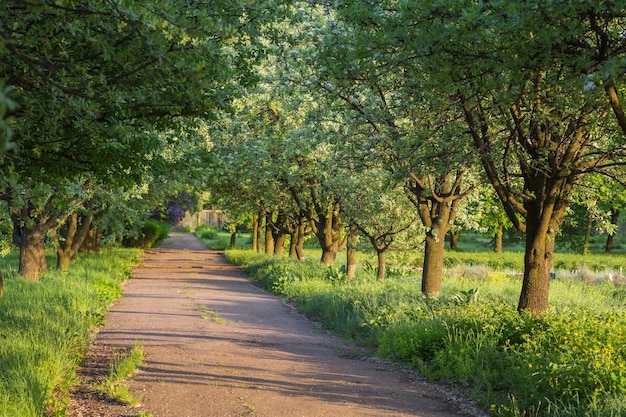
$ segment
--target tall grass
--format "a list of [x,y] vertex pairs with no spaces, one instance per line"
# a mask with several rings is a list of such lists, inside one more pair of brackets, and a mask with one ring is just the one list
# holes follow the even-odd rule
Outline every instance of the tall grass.
[[[303,263],[283,258],[266,256],[244,251],[227,251],[227,256],[234,262],[247,265],[247,270],[254,282],[294,302],[300,309],[343,337],[368,348],[378,355],[390,357],[414,367],[427,377],[465,388],[477,402],[497,416],[626,416],[626,285],[606,281],[593,283],[569,277],[552,281],[550,309],[541,320],[515,311],[522,281],[516,274],[502,273],[487,267],[492,254],[483,253],[483,262],[477,254],[473,266],[485,269],[480,274],[465,264],[456,274],[444,278],[442,295],[435,299],[422,297],[420,274],[405,272],[397,258],[395,268],[400,272],[380,283],[366,267],[355,279],[346,279],[338,268],[321,266],[317,258]],[[606,266],[607,260],[594,261],[592,256],[586,256],[585,263]],[[580,268],[580,264],[570,261],[568,268]],[[404,260],[410,260],[409,254],[403,254]]]
[[88,347],[91,329],[102,322],[106,310],[114,300],[121,295],[121,284],[130,274],[130,268],[138,262],[140,251],[132,249],[118,249],[103,255],[83,256],[66,274],[54,271],[43,274],[39,283],[28,281],[17,276],[14,256],[6,257],[0,265],[5,276],[5,292],[0,304],[0,417],[32,417],[48,415],[62,415],[67,401],[66,391],[76,380],[75,371]]

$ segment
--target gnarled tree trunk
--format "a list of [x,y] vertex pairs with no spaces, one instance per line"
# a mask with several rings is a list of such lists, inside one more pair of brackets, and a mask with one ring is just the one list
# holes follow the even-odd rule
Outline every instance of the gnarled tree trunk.
[[430,176],[419,177],[411,173],[411,180],[407,182],[408,196],[417,208],[422,223],[426,228],[426,233],[422,279],[422,293],[428,297],[437,297],[441,290],[445,242],[444,237],[454,223],[458,203],[470,190],[461,191],[462,179],[465,172],[460,170],[454,174],[450,172],[444,172],[434,179]]
[[[90,231],[93,218],[93,214],[86,215],[79,218],[78,213],[73,213],[68,218],[65,224],[58,231],[51,229],[51,237],[57,246],[57,269],[62,271],[69,269],[71,263],[77,253],[86,239]],[[61,239],[57,234],[60,233]]]
[[343,223],[340,214],[340,205],[337,201],[325,207],[316,204],[316,218],[309,218],[313,231],[317,237],[322,250],[321,262],[326,265],[335,265],[336,257],[342,243],[341,234]]

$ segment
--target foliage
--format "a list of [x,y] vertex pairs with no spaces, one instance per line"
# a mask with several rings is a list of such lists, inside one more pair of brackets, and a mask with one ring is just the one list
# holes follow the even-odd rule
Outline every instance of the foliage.
[[106,310],[116,298],[122,296],[121,283],[130,276],[130,268],[139,262],[140,251],[128,249],[118,249],[103,256],[81,256],[73,269],[66,273],[52,272],[44,274],[39,284],[17,277],[15,253],[1,261],[4,277],[5,293],[0,302],[0,391],[0,416],[42,417],[51,414],[61,414],[67,399],[67,388],[76,381],[75,370],[87,349],[93,327],[102,324]]
[[550,308],[542,319],[515,310],[519,279],[491,272],[481,279],[447,278],[440,298],[425,298],[420,293],[420,280],[411,276],[391,277],[381,283],[369,275],[347,280],[328,279],[328,274],[319,264],[260,255],[249,251],[227,251],[228,258],[246,266],[252,281],[296,303],[298,308],[341,336],[370,347],[380,355],[391,357],[414,366],[429,378],[460,384],[484,407],[501,416],[588,416],[622,415],[626,410],[620,402],[626,397],[626,335],[622,330],[626,324],[626,312],[623,307],[625,291],[623,284],[588,285],[582,281],[554,281]]
[[171,198],[165,203],[165,207],[163,211],[159,210],[155,210],[151,213],[151,217],[160,220],[164,220],[168,223],[173,225],[179,223],[185,217],[186,213],[191,211],[197,204],[197,197],[186,191],[179,191],[176,196]]
[[169,232],[169,225],[163,222],[152,220],[148,220],[144,222],[137,236],[133,237],[129,237],[125,239],[126,246],[141,248],[150,248],[159,246],[162,241],[166,238]]

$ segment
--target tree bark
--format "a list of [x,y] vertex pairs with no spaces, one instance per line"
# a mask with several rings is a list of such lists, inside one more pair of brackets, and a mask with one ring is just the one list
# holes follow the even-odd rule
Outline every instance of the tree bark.
[[90,227],[87,231],[86,236],[82,239],[82,243],[77,253],[86,254],[92,254],[96,252],[95,241],[95,237],[96,231]]
[[[609,253],[613,249],[614,243],[614,233],[608,235],[605,247],[605,252]],[[612,225],[616,225],[618,221],[620,213],[620,211],[618,210],[613,210],[611,217],[611,223]]]
[[497,231],[496,232],[494,236],[494,252],[497,253],[502,253],[503,251],[503,235],[504,223],[502,219],[498,219]]
[[58,218],[53,216],[42,218],[37,216],[32,213],[32,205],[26,204],[20,209],[11,212],[11,219],[13,223],[13,240],[15,244],[19,246],[20,251],[19,262],[19,269],[18,273],[23,277],[32,281],[39,281],[39,273],[47,270],[47,266],[43,238],[47,231],[56,225]]
[[411,175],[412,180],[407,183],[409,197],[416,207],[423,225],[427,228],[425,243],[422,279],[422,293],[428,297],[435,297],[439,295],[441,288],[445,242],[444,237],[453,224],[456,217],[456,212],[460,199],[470,191],[461,192],[461,184],[464,172],[458,170],[453,181],[453,172],[442,173],[436,180],[430,177],[419,177]]
[[518,311],[529,311],[536,315],[539,315],[547,310],[550,284],[550,272],[552,261],[554,242],[551,245],[547,240],[547,234],[539,231],[535,228],[529,227],[527,223],[526,246],[525,256],[524,258],[525,266],[521,293],[518,305]]
[[257,215],[253,215],[252,239],[252,249],[257,252],[258,244],[258,236],[259,222],[259,218]]
[[286,238],[289,232],[293,227],[290,223],[290,218],[285,213],[281,212],[277,216],[276,221],[271,221],[273,239],[274,241],[274,249],[273,253],[280,256],[284,255],[284,250],[285,246]]
[[439,295],[441,290],[443,266],[445,241],[434,236],[430,232],[426,234],[422,279],[422,293],[428,297],[435,297]]
[[21,236],[20,243],[19,274],[26,279],[37,282],[39,281],[39,273],[47,270],[44,245],[43,240],[43,235],[40,231],[24,228]]
[[325,209],[320,205],[316,204],[316,218],[308,218],[313,227],[313,231],[318,239],[322,251],[321,262],[326,265],[334,265],[341,242],[341,232],[343,225],[340,215],[340,204],[336,202],[329,204]]
[[286,239],[286,234],[282,232],[279,232],[276,236],[274,240],[274,254],[280,256],[284,255],[284,251]]
[[378,281],[382,281],[385,279],[386,275],[386,250],[377,250],[377,259],[378,263],[377,278]]
[[356,273],[357,263],[356,258],[358,238],[358,228],[354,225],[350,225],[348,235],[346,253],[346,277],[351,278],[355,277]]
[[232,232],[230,237],[230,241],[229,246],[230,249],[235,248],[236,244],[236,240],[237,234],[236,232]]
[[271,214],[266,214],[265,227],[265,254],[273,254],[274,252],[274,241],[271,224]]
[[297,257],[300,261],[304,261],[306,258],[304,251],[304,244],[306,236],[306,230],[307,222],[306,218],[299,219],[298,228],[296,247],[295,248]]
[[98,255],[103,253],[102,242],[103,235],[103,231],[101,227],[99,227],[95,229],[95,234],[94,243],[95,251]]
[[296,246],[298,238],[298,228],[296,227],[289,236],[290,237],[289,242],[289,258],[296,259],[297,259],[297,255]]
[[450,232],[450,249],[454,251],[458,251],[458,244],[459,234],[460,234],[459,230],[454,230]]

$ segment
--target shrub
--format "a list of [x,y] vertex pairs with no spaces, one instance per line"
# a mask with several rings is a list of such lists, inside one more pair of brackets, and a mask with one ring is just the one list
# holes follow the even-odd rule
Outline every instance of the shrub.
[[162,222],[154,220],[147,220],[144,224],[136,237],[127,237],[124,241],[125,246],[139,248],[150,248],[159,246],[169,233],[169,226]]

